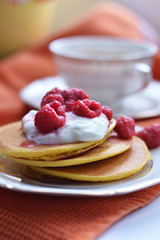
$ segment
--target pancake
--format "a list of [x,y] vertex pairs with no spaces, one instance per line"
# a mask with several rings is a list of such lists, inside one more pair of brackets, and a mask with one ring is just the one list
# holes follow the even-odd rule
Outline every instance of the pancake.
[[27,165],[31,166],[46,167],[59,167],[77,165],[83,164],[100,160],[108,158],[119,154],[127,150],[131,147],[132,143],[132,139],[125,140],[117,138],[118,137],[112,136],[108,138],[107,138],[105,142],[95,148],[92,149],[88,151],[75,156],[64,159],[59,160],[47,161],[39,161],[33,160],[19,159],[11,157],[9,158],[17,162]]
[[[40,174],[42,178],[46,176],[51,176],[79,181],[90,181],[94,182],[105,181],[109,181],[116,180],[131,176],[137,172],[144,167],[144,166],[151,157],[147,147],[143,141],[139,137],[134,137],[132,147],[128,150],[116,156],[103,160],[96,162],[85,164],[79,166],[75,166],[59,168],[48,168],[32,167],[28,167],[34,172]],[[34,178],[34,173],[33,176]]]
[[23,131],[21,121],[9,124],[6,125],[0,128],[0,151],[5,155],[8,157],[19,158],[33,160],[50,160],[64,158],[85,152],[92,148],[93,148],[103,143],[109,135],[112,130],[115,126],[116,124],[116,120],[112,119],[109,124],[109,128],[104,138],[100,140],[84,142],[66,144],[54,145],[36,145],[30,142],[28,144],[28,142]]

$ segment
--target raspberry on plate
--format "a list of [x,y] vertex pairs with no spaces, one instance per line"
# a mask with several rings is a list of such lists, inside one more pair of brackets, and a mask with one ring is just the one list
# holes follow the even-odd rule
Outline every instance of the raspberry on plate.
[[140,137],[146,144],[150,149],[153,148],[160,146],[160,124],[155,124],[149,127],[147,127],[137,133],[136,132],[136,136]]
[[126,116],[122,116],[116,119],[116,125],[114,130],[118,133],[118,136],[123,139],[128,139],[132,138],[133,134],[134,136],[135,130],[135,123],[134,119],[131,118]]
[[39,132],[44,133],[48,133],[61,127],[64,126],[64,125],[66,121],[65,111],[61,104],[61,103],[56,100],[54,102],[47,104],[40,109],[35,116],[35,125],[39,130]]
[[109,121],[112,119],[113,115],[112,109],[107,106],[102,106],[102,110],[103,114],[105,114]]
[[100,103],[93,101],[95,100],[90,100],[86,99],[84,100],[77,100],[75,103],[74,110],[73,108],[73,113],[79,116],[83,117],[94,118],[100,116],[102,112],[102,108],[100,104]]

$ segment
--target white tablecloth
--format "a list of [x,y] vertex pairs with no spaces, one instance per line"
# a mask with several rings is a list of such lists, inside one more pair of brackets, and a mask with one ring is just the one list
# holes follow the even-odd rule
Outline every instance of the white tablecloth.
[[160,196],[159,196],[146,206],[135,211],[129,214],[116,223],[109,229],[100,236],[97,240],[152,240],[160,240]]

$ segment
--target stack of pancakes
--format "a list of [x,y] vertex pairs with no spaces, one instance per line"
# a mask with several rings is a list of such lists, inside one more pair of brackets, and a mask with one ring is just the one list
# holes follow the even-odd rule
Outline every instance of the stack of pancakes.
[[142,140],[135,136],[131,139],[124,140],[118,138],[115,134],[111,134],[112,129],[115,127],[116,122],[113,118],[110,122],[108,131],[103,139],[95,141],[92,141],[57,145],[39,145],[28,143],[22,128],[21,122],[17,122],[0,127],[0,150],[6,157],[11,159],[16,162],[22,163],[26,166],[25,171],[26,174],[31,175],[36,178],[38,176],[42,179],[46,179],[51,177],[55,177],[80,181],[92,181],[96,182],[101,181],[111,181],[127,177],[139,171],[151,157],[149,152],[145,144]]

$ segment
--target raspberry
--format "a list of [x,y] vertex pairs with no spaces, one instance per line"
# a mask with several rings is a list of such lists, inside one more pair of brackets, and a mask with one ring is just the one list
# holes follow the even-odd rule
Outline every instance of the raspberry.
[[75,101],[71,99],[71,100],[66,101],[65,104],[65,110],[66,112],[73,111],[75,105]]
[[48,105],[55,110],[58,115],[60,116],[64,116],[65,118],[66,114],[65,116],[65,111],[63,107],[60,102],[59,102],[55,100],[55,101],[49,104]]
[[[59,88],[55,87],[55,88],[47,92],[43,98],[42,97],[41,106],[42,107],[46,104],[52,102],[52,100],[53,98],[53,102],[55,100],[57,100],[63,104],[64,101],[62,96],[61,95],[61,90]],[[53,97],[54,96],[52,95],[56,95],[56,97]],[[52,96],[52,97],[48,97],[51,96]]]
[[61,91],[58,87],[56,87],[46,93],[44,97],[49,96],[47,95],[57,94],[61,94],[62,89]]
[[81,89],[73,88],[69,88],[64,90],[61,92],[61,94],[63,97],[65,101],[69,100],[73,99],[72,100],[76,101],[78,100],[89,99],[89,96]]
[[46,93],[42,100],[41,104],[41,108],[42,107],[46,104],[53,102],[55,100],[59,101],[60,103],[64,104],[64,109],[65,107],[66,111],[72,111],[74,106],[74,102],[78,100],[89,99],[89,97],[83,90],[75,88],[69,88],[64,90],[60,90],[60,89],[56,87],[50,91]]
[[146,144],[150,149],[153,148],[160,146],[160,124],[155,124],[149,127],[145,128],[137,133],[136,132],[136,136],[140,137]]
[[48,133],[61,127],[64,125],[66,120],[65,111],[61,104],[61,103],[56,100],[54,102],[47,104],[39,110],[35,116],[35,125],[39,130],[39,132],[44,133]]
[[64,103],[64,101],[63,97],[59,94],[50,94],[52,95],[48,95],[42,99],[41,106],[42,107],[47,104],[53,102],[55,100],[56,100],[62,104]]
[[109,121],[110,120],[111,120],[113,116],[113,114],[112,109],[107,106],[102,106],[102,110],[103,114],[105,114]]
[[75,104],[76,101],[79,100],[88,99],[89,97],[83,90],[75,88],[69,88],[64,90],[63,89],[62,93],[61,93],[65,101],[65,110],[68,111],[73,111]]
[[116,126],[114,130],[117,132],[119,137],[123,139],[129,139],[133,137],[131,136],[133,136],[135,132],[134,127],[135,129],[135,121],[131,118],[126,116],[122,116],[116,119]]
[[100,116],[101,112],[102,114],[102,109],[100,103],[86,99],[84,100],[77,100],[75,103],[74,110],[73,108],[73,113],[74,113],[79,116],[91,118],[94,118]]

